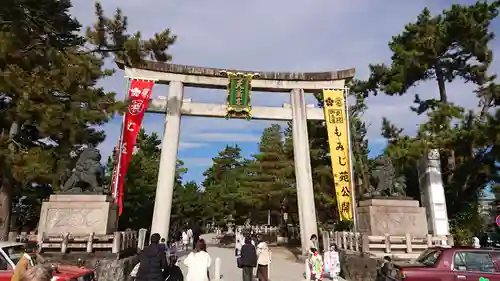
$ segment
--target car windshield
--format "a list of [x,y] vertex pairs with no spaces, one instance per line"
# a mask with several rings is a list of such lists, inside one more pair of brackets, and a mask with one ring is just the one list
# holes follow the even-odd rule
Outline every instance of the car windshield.
[[431,266],[435,264],[437,261],[441,253],[441,250],[437,249],[427,249],[417,258],[417,262],[427,266]]
[[15,245],[17,246],[13,246],[3,247],[2,249],[13,263],[15,265],[16,265],[23,255],[24,251],[24,249],[23,245]]

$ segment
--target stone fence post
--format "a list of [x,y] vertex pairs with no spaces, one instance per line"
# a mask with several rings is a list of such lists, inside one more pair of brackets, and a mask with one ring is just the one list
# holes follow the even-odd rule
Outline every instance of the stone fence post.
[[221,279],[221,260],[218,256],[215,260],[214,280],[216,281],[220,281]]

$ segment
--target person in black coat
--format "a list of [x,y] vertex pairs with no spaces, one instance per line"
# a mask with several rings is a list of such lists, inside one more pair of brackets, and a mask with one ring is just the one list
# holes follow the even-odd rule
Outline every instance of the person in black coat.
[[140,263],[136,278],[137,281],[164,281],[166,277],[164,271],[167,266],[165,251],[159,244],[161,236],[157,233],[154,233],[150,239],[151,244],[144,248],[141,252],[139,256],[139,261]]
[[193,234],[193,246],[192,244],[193,249],[195,249],[198,241],[200,240],[200,236],[202,235],[202,231],[200,226],[198,224],[194,224],[191,230],[192,230]]
[[253,279],[253,268],[257,266],[257,255],[255,246],[252,245],[252,241],[250,237],[246,236],[248,237],[245,237],[245,243],[241,248],[241,253],[239,259],[239,267],[243,269],[242,270],[243,281],[252,281]]
[[178,265],[177,264],[177,256],[170,256],[169,259],[169,264],[166,270],[165,271],[167,276],[167,280],[170,281],[183,281],[184,279],[182,271]]

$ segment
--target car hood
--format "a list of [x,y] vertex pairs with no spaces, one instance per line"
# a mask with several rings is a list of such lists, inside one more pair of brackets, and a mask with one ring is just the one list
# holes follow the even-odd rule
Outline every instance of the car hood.
[[93,272],[93,270],[88,268],[68,265],[62,265],[58,264],[57,266],[57,270],[52,274],[56,277],[61,278],[69,280],[70,279],[75,278],[86,275],[87,274]]

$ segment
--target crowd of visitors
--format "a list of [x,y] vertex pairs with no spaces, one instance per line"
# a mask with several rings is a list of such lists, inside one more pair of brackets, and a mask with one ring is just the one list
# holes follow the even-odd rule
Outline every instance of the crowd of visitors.
[[243,281],[253,280],[254,273],[253,275],[254,268],[257,268],[256,275],[259,281],[269,281],[269,266],[271,262],[271,252],[266,242],[261,240],[258,236],[251,232],[245,236],[240,230],[235,235],[235,254],[237,257],[237,266],[242,269],[242,277]]
[[204,240],[200,238],[202,232],[199,226],[186,227],[182,228],[178,228],[170,233],[170,238],[167,242],[157,233],[152,234],[150,238],[150,245],[146,246],[141,252],[139,256],[139,262],[130,275],[137,281],[184,281],[184,277],[178,261],[177,250],[187,251],[192,247],[193,251],[182,261],[188,270],[187,272],[186,281],[209,281],[209,269],[211,265],[211,258],[206,249],[206,244]]

